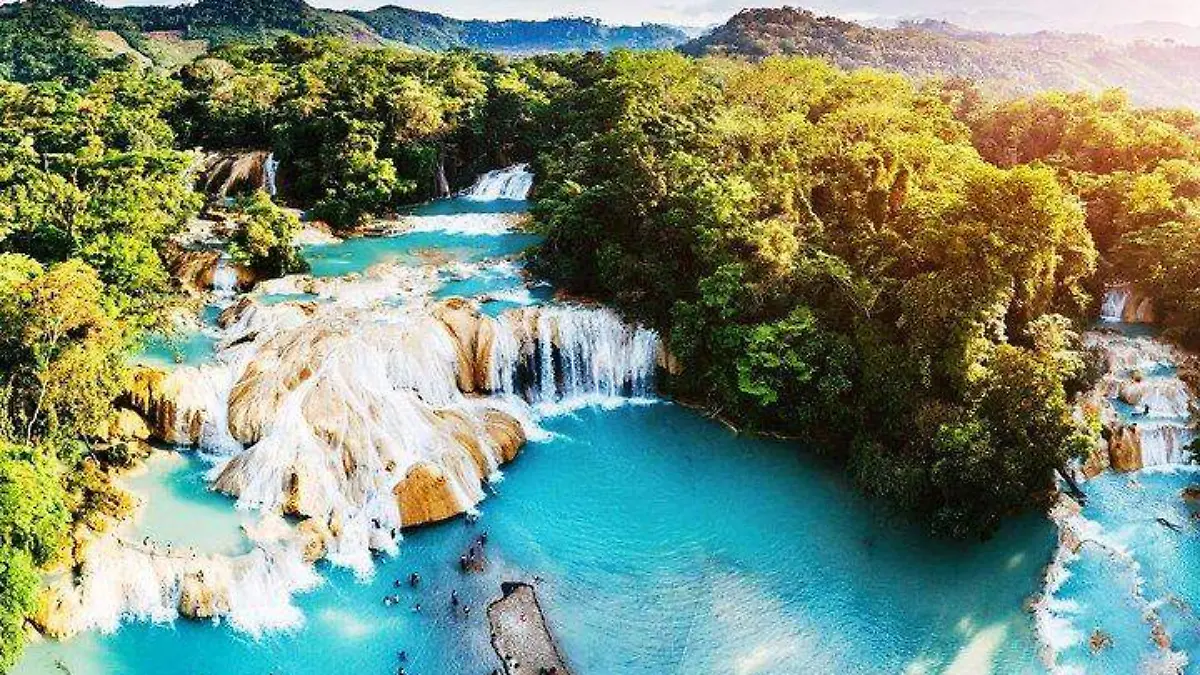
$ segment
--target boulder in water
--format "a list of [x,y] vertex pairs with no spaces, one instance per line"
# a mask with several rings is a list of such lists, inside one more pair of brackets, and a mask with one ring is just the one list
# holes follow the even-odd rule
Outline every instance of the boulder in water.
[[1113,432],[1109,441],[1109,448],[1110,464],[1113,470],[1120,472],[1128,472],[1137,471],[1143,468],[1143,463],[1140,434],[1137,426],[1118,426]]
[[445,472],[441,467],[429,462],[419,462],[410,468],[403,480],[396,486],[395,493],[399,504],[402,526],[408,527],[441,521],[457,515],[465,511],[469,506],[461,504],[454,492]]
[[180,615],[191,619],[211,619],[220,617],[229,613],[230,609],[229,589],[215,579],[213,574],[205,575],[202,570],[195,570],[184,575],[180,581],[180,593],[178,609]]

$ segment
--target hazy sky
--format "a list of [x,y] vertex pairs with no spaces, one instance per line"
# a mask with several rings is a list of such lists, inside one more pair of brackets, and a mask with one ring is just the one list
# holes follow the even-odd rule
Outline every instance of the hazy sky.
[[[887,21],[902,18],[925,17],[944,18],[960,24],[999,30],[1021,31],[1048,28],[1071,30],[1099,29],[1129,22],[1160,20],[1200,25],[1200,0],[791,0],[788,4],[857,20]],[[778,6],[786,3],[749,0],[308,0],[314,5],[335,8],[370,8],[384,4],[394,4],[433,11],[461,18],[544,18],[567,15],[584,15],[597,17],[611,23],[637,23],[652,21],[698,26],[721,22],[745,6]],[[173,0],[105,0],[107,4],[179,4]]]

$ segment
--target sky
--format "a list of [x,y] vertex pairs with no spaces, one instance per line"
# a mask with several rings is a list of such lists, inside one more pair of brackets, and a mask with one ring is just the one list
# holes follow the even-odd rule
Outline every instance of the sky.
[[[1146,21],[1168,21],[1200,26],[1200,0],[791,0],[788,4],[857,21],[887,23],[906,18],[942,18],[972,28],[1019,32],[1047,29],[1082,31],[1096,31],[1123,24]],[[324,7],[368,9],[384,4],[393,4],[432,11],[456,17],[493,19],[514,18],[540,19],[569,15],[597,17],[609,23],[634,24],[651,21],[690,26],[704,26],[722,22],[745,6],[778,6],[786,3],[749,0],[308,0],[313,4]],[[106,0],[106,4],[178,4],[177,0]]]

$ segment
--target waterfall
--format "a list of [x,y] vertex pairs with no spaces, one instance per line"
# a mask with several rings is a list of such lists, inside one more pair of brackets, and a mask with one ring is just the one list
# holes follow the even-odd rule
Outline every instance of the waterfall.
[[[1139,467],[1159,467],[1191,463],[1187,448],[1194,435],[1191,418],[1193,401],[1190,389],[1178,376],[1177,365],[1184,357],[1169,345],[1148,337],[1133,337],[1110,331],[1086,333],[1084,340],[1085,346],[1101,351],[1106,359],[1108,372],[1093,393],[1093,400],[1099,402],[1101,419],[1110,431],[1110,437],[1125,438],[1125,446],[1121,451],[1135,455],[1133,465]],[[1131,465],[1127,458],[1123,465]]]
[[449,196],[451,191],[446,176],[444,162],[443,158],[439,157],[437,172],[435,176],[435,193],[440,198]]
[[214,293],[219,297],[225,299],[231,298],[235,295],[238,281],[237,271],[229,265],[229,256],[223,253],[218,259],[213,273],[212,284]]
[[490,171],[480,176],[472,187],[463,192],[463,196],[469,199],[478,201],[511,200],[521,201],[527,198],[533,183],[533,175],[529,170],[529,164],[518,164],[506,168]]
[[1193,430],[1178,423],[1160,423],[1138,425],[1138,435],[1143,467],[1165,467],[1190,463],[1191,459],[1187,448],[1194,436]]
[[1131,292],[1128,287],[1122,286],[1109,289],[1105,294],[1101,311],[1101,317],[1102,321],[1112,323],[1119,323],[1123,321],[1125,307],[1131,295]]
[[491,391],[517,395],[544,409],[613,403],[624,399],[647,400],[652,396],[659,344],[658,334],[642,327],[630,327],[609,309],[560,306],[510,311],[501,316],[499,335],[493,343],[489,377]]
[[277,171],[279,163],[272,152],[267,155],[263,165],[263,187],[268,194],[274,199],[277,194]]
[[120,533],[110,533],[92,544],[77,586],[65,591],[73,608],[70,615],[71,628],[76,631],[96,629],[106,632],[115,631],[123,620],[134,618],[158,623],[169,622],[184,614],[198,618],[225,618],[241,630],[256,636],[265,631],[299,626],[304,620],[301,611],[292,603],[293,594],[316,587],[322,580],[304,558],[302,539],[276,516],[268,516],[261,525],[246,529],[256,548],[241,556],[202,555],[186,550],[173,550],[148,541],[133,542],[123,539]]

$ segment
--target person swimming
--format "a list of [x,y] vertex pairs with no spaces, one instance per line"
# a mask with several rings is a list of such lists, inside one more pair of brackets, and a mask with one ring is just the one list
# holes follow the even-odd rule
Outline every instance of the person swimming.
[[451,597],[450,601],[452,606],[457,607],[460,601],[456,590],[452,590]]
[[410,587],[415,587],[419,585],[420,581],[420,577],[418,573],[414,571],[410,574],[409,579],[409,583]]

